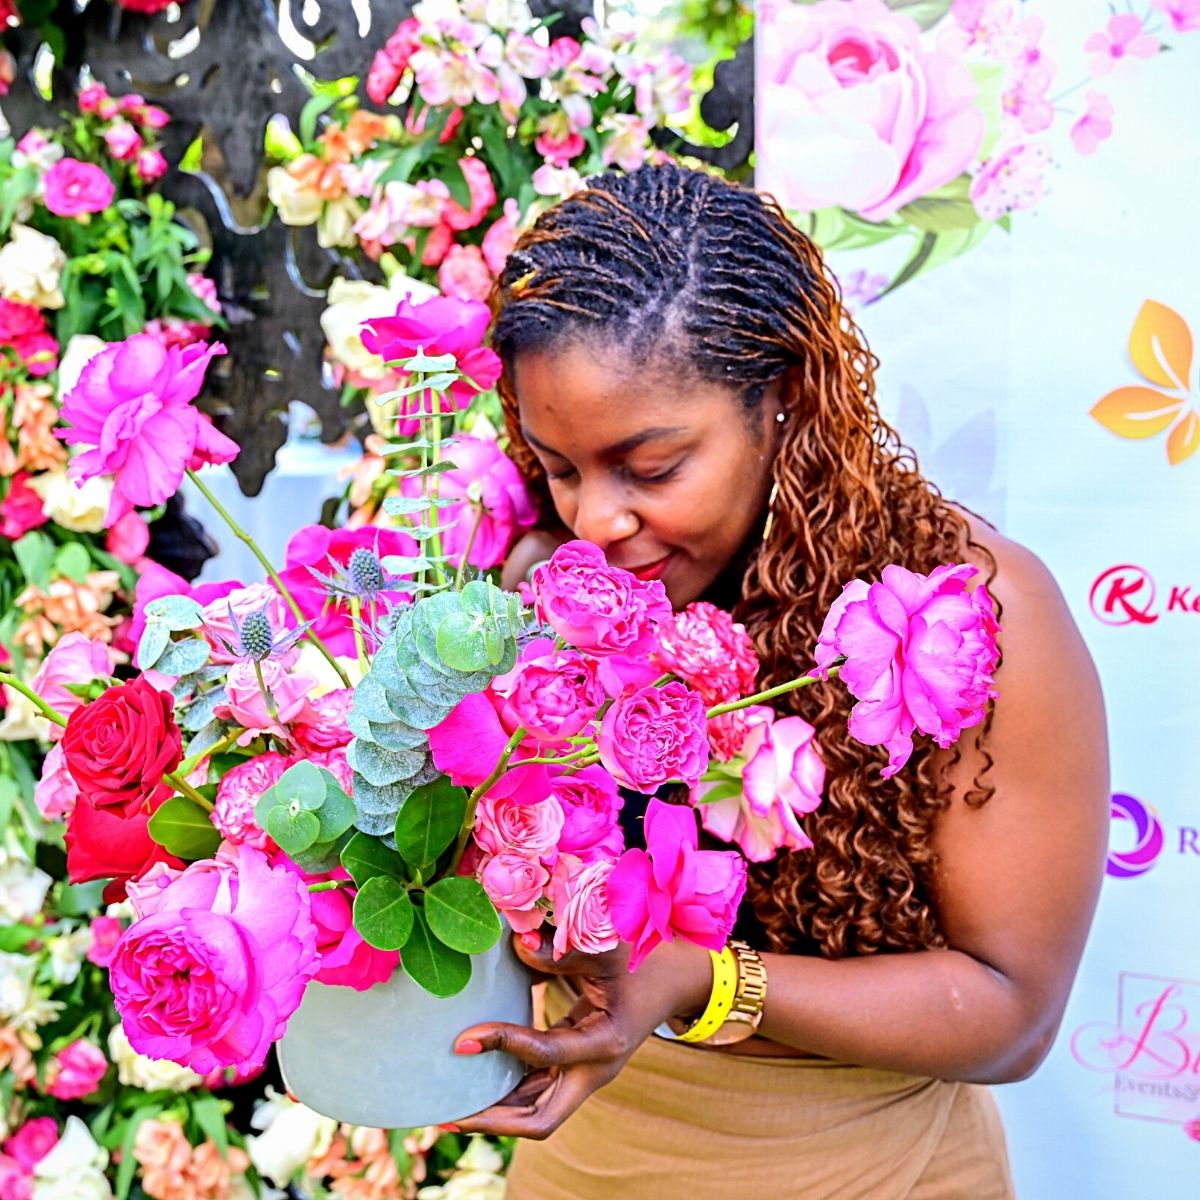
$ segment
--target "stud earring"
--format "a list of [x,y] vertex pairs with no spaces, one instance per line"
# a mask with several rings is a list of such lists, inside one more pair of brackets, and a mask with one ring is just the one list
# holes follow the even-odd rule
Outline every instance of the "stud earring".
[[786,413],[783,411],[781,411],[776,414],[775,421],[781,424],[785,422],[786,418]]

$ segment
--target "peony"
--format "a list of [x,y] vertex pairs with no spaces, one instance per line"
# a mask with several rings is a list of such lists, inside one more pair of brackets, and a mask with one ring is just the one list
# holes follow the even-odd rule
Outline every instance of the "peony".
[[114,489],[107,517],[108,525],[133,508],[162,504],[179,489],[185,471],[207,463],[231,462],[238,454],[238,445],[222,434],[190,403],[200,392],[209,360],[226,351],[220,343],[165,348],[151,336],[140,334],[107,348],[86,364],[79,381],[65,399],[61,416],[72,427],[63,436],[68,443],[90,447],[71,460],[71,478],[82,481],[100,475],[113,475]]
[[551,781],[551,796],[558,801],[563,813],[563,828],[558,840],[558,850],[587,864],[598,858],[616,859],[624,850],[624,836],[617,819],[624,802],[614,780],[603,768],[593,764],[572,774],[562,773]]
[[[312,676],[291,669],[277,659],[270,658],[259,664],[249,661],[235,663],[229,668],[226,680],[226,700],[214,707],[214,714],[219,718],[242,725],[246,731],[239,737],[239,744],[246,745],[258,734],[271,733],[284,738],[288,737],[287,726],[310,715],[309,694],[316,682]],[[269,709],[264,686],[275,706],[275,716]],[[262,677],[262,687],[259,681],[259,670]]]
[[[84,704],[83,699],[66,689],[68,684],[85,685],[109,676],[111,669],[111,653],[108,646],[102,642],[90,639],[81,633],[73,632],[63,636],[48,653],[30,682],[31,689],[67,719]],[[63,733],[61,727],[53,726],[50,735],[56,739]]]
[[746,887],[746,862],[737,852],[699,851],[695,814],[689,807],[669,805],[651,798],[644,818],[646,850],[626,850],[609,875],[606,890],[612,922],[621,939],[631,944],[630,970],[634,970],[654,948],[678,937],[713,950],[721,950],[730,935]]
[[866,745],[884,745],[890,760],[881,773],[887,779],[902,767],[912,752],[914,730],[930,735],[943,748],[951,746],[963,730],[983,722],[989,701],[998,695],[991,683],[999,660],[995,607],[984,585],[969,593],[966,583],[978,573],[972,564],[939,566],[926,577],[894,564],[884,568],[881,582],[850,581],[833,604],[822,627],[815,655],[818,669],[825,670],[845,655],[840,677],[859,702],[851,712],[848,728],[851,735]]
[[553,956],[557,961],[571,948],[589,954],[598,954],[615,948],[620,938],[612,923],[607,894],[607,884],[615,865],[611,861],[601,860],[586,865],[571,856],[564,855],[559,859],[550,888],[550,896],[553,904],[555,927]]
[[694,788],[707,767],[709,754],[705,725],[706,708],[701,695],[676,681],[659,688],[651,686],[625,691],[607,710],[601,723],[597,744],[601,762],[619,783],[643,793],[651,793],[667,781],[679,779]]
[[536,639],[522,652],[521,659],[512,670],[494,680],[489,688],[499,702],[502,722],[513,730],[521,726],[535,739],[560,742],[583,732],[593,720],[606,697],[599,680],[596,662],[572,650],[556,651],[552,639]]
[[40,309],[57,309],[63,307],[64,299],[60,284],[62,273],[66,265],[66,255],[59,243],[52,237],[15,221],[9,232],[8,240],[0,249],[0,297],[34,306]]
[[883,222],[906,204],[955,179],[973,162],[983,142],[986,118],[974,105],[976,86],[968,67],[952,55],[923,46],[917,22],[905,14],[891,11],[883,0],[825,0],[808,6],[771,0],[763,5],[759,63],[759,141],[771,149],[760,170],[759,185],[786,206],[806,212],[835,205],[856,211],[869,222]]
[[559,546],[549,561],[537,567],[531,580],[537,614],[566,641],[585,653],[602,656],[622,653],[631,657],[648,656],[656,646],[655,624],[669,617],[671,609],[661,580],[641,581],[627,571],[608,565],[600,548],[578,539]]
[[54,164],[43,178],[45,206],[58,217],[76,217],[103,211],[112,203],[115,192],[114,184],[106,173],[98,166],[65,156]]
[[441,264],[438,273],[438,287],[445,296],[464,301],[486,301],[492,286],[492,276],[479,246],[452,245]]
[[543,920],[543,913],[538,905],[550,880],[550,875],[545,866],[536,859],[517,853],[506,851],[486,860],[479,874],[479,880],[487,894],[515,932],[528,932],[539,927]]
[[33,478],[30,485],[41,498],[44,511],[50,520],[73,532],[96,533],[103,529],[113,502],[113,485],[110,479],[100,476],[87,480],[81,484],[72,481],[66,470],[54,470],[42,473]]
[[96,1091],[108,1067],[108,1061],[99,1047],[86,1039],[80,1038],[72,1042],[57,1054],[47,1073],[45,1089],[48,1094],[60,1100],[80,1099]]
[[487,855],[497,855],[510,852],[534,860],[543,859],[552,866],[556,856],[558,840],[563,827],[563,810],[554,795],[534,802],[494,796],[489,790],[479,801],[475,817],[474,840]]
[[194,864],[159,892],[153,911],[131,925],[122,938],[110,964],[110,984],[129,1042],[143,1054],[171,1059],[202,1074],[217,1068],[249,1069],[260,1064],[301,1000],[305,985],[318,969],[317,937],[304,880],[284,866],[273,867],[262,853],[244,844],[218,851],[218,858]]
[[708,602],[694,602],[659,623],[657,631],[659,643],[654,655],[655,662],[666,672],[674,674],[701,694],[709,705],[719,705],[753,693],[759,669],[759,661],[752,642],[743,625],[734,622],[730,614]]

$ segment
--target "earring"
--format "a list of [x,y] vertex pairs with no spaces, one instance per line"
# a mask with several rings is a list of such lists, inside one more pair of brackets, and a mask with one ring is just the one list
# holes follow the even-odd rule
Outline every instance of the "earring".
[[778,481],[774,481],[768,500],[768,511],[762,534],[762,540],[765,544],[769,539],[772,531],[775,516],[774,507],[778,495],[779,487]]
[[786,413],[782,410],[776,414],[775,421],[781,424],[785,422],[786,418]]

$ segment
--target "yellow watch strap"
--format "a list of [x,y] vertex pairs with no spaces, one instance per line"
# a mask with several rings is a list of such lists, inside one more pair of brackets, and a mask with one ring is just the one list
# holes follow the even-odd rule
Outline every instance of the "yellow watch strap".
[[739,976],[737,958],[727,945],[720,952],[710,951],[713,969],[713,979],[712,990],[708,1004],[699,1017],[682,1033],[677,1036],[677,1040],[688,1042],[701,1042],[708,1038],[722,1026],[732,1010],[736,996]]

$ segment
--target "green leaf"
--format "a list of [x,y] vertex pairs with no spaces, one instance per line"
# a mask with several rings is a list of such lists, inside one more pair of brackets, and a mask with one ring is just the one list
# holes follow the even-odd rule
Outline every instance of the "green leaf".
[[115,1190],[116,1200],[126,1200],[129,1194],[135,1171],[139,1165],[133,1151],[138,1129],[143,1121],[157,1117],[162,1110],[162,1105],[151,1104],[137,1109],[129,1118],[122,1140],[119,1161],[115,1182]]
[[208,1095],[193,1101],[191,1108],[197,1124],[208,1139],[215,1143],[224,1157],[228,1151],[228,1131],[225,1118],[220,1101],[214,1096]]
[[399,950],[406,945],[413,930],[415,910],[407,891],[399,881],[388,875],[378,875],[367,880],[358,892],[353,905],[353,925],[368,944],[382,950]]
[[919,231],[938,233],[969,229],[979,223],[981,219],[969,195],[971,179],[964,173],[948,184],[902,207],[897,214]]
[[[163,652],[157,656],[154,667],[165,674],[183,677],[199,670],[207,664],[211,649],[208,642],[202,637],[191,637],[178,641],[170,642]],[[147,664],[140,664],[144,668]]]
[[489,665],[490,659],[482,628],[476,623],[476,619],[464,612],[452,613],[441,622],[436,635],[437,652],[445,664],[458,671],[471,672],[483,670]]
[[318,117],[336,103],[340,97],[334,91],[312,96],[303,106],[298,120],[299,136],[301,140],[306,146],[314,141]]
[[304,759],[284,772],[274,787],[278,800],[285,803],[295,800],[302,809],[311,811],[319,809],[326,799],[327,781],[334,777]]
[[349,835],[345,833],[332,841],[319,841],[308,848],[290,855],[292,859],[301,870],[312,875],[322,875],[336,869],[340,863],[340,855],[349,840]]
[[452,200],[462,208],[469,211],[471,207],[471,190],[461,166],[456,162],[447,163],[440,175],[449,190]]
[[147,603],[144,610],[147,623],[161,624],[171,632],[181,632],[195,629],[203,625],[203,610],[195,600],[186,596],[174,594],[157,598]]
[[78,583],[84,582],[92,567],[91,558],[85,546],[77,542],[70,542],[58,548],[54,558],[52,569],[54,575],[67,578]]
[[438,881],[426,889],[424,911],[431,930],[440,941],[451,948],[469,954],[481,953],[496,945],[503,931],[496,909],[479,882],[468,877],[448,877]]
[[215,853],[221,841],[221,833],[213,826],[208,812],[190,798],[183,796],[173,796],[164,802],[151,817],[148,824],[148,831],[154,841],[176,856],[186,860],[202,859]]
[[277,803],[267,814],[266,830],[286,854],[297,854],[312,847],[320,838],[320,822],[313,813],[302,808],[293,808]]
[[400,149],[390,165],[382,172],[377,181],[378,186],[394,181],[403,182],[408,182],[411,173],[424,157],[423,148],[419,145],[412,145]]
[[456,994],[465,988],[471,977],[471,961],[468,955],[448,947],[434,936],[427,922],[424,911],[414,908],[414,921],[412,930],[401,957],[401,964],[413,981],[432,994],[443,998]]
[[326,787],[324,802],[318,809],[314,810],[319,822],[321,841],[332,841],[338,838],[352,826],[357,816],[357,810],[352,799],[343,791],[331,775]]
[[357,831],[341,852],[341,864],[349,873],[357,886],[361,888],[371,879],[381,875],[401,880],[404,875],[404,861],[397,852],[390,849],[378,838]]
[[909,231],[904,222],[892,218],[885,222],[875,223],[838,207],[829,207],[796,218],[796,222],[824,251],[860,249],[876,245]]
[[27,582],[36,587],[43,588],[49,583],[49,574],[55,555],[54,543],[44,534],[36,530],[27,533],[12,545],[13,552]]
[[435,862],[444,850],[456,840],[461,830],[467,807],[467,794],[464,788],[455,786],[444,776],[430,783],[416,788],[404,803],[396,819],[395,836],[397,852],[413,867],[420,868]]
[[699,805],[716,803],[724,800],[733,798],[741,795],[743,791],[743,784],[740,780],[727,780],[705,790],[700,797],[692,799],[691,803]]

